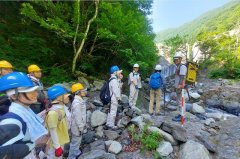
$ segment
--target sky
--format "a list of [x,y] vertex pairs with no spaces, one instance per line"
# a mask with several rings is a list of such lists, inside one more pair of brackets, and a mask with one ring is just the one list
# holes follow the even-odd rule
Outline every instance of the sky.
[[174,28],[178,27],[187,22],[189,22],[193,20],[201,15],[206,12],[219,7],[222,6],[230,1],[231,0],[154,0],[152,11],[152,14],[150,15],[150,19],[152,19],[152,24],[154,32],[156,33],[163,30],[170,28]]

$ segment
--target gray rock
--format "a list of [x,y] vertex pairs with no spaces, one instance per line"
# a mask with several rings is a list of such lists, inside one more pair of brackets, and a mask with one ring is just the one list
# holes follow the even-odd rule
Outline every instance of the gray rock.
[[221,101],[220,100],[212,99],[207,99],[206,102],[207,105],[210,106],[216,106],[221,105]]
[[113,140],[107,140],[109,141],[105,141],[105,145],[108,147],[112,144]]
[[91,126],[94,127],[102,125],[106,122],[107,116],[106,114],[98,110],[97,110],[93,112],[91,118]]
[[119,136],[118,132],[110,130],[104,130],[104,133],[109,140],[114,140],[118,138]]
[[212,143],[210,139],[209,141],[209,138],[199,135],[197,135],[196,138],[210,151],[214,153],[216,152],[217,148],[217,147],[213,142]]
[[167,106],[167,109],[171,111],[176,111],[177,110],[177,106],[174,106],[171,105]]
[[192,109],[193,105],[190,103],[186,103],[185,106],[187,112],[190,112]]
[[215,123],[215,120],[213,118],[210,118],[206,119],[206,120],[204,124],[208,126],[212,123]]
[[114,154],[108,153],[107,153],[103,150],[95,150],[88,152],[81,155],[78,159],[116,159],[116,156]]
[[87,133],[83,134],[82,140],[82,144],[88,144],[94,141],[95,132],[93,131],[88,131]]
[[143,117],[142,116],[138,116],[134,118],[131,120],[132,123],[136,125],[141,129],[143,129],[143,128],[145,124],[143,121]]
[[203,94],[203,91],[204,90],[200,89],[196,92],[201,95]]
[[211,159],[209,155],[209,153],[207,149],[201,144],[197,142],[190,140],[188,141],[184,144],[181,146],[179,156],[180,159]]
[[158,149],[157,147],[157,152],[158,152],[160,156],[164,156],[165,157],[172,153],[173,152],[173,148],[171,144],[172,143],[167,142],[163,141],[165,142],[160,143]]
[[89,83],[87,79],[83,77],[78,77],[78,81],[84,85],[84,87],[89,88],[90,88],[90,87]]
[[127,110],[125,114],[131,118],[132,118],[134,113],[133,109],[127,109]]
[[121,120],[121,124],[124,126],[127,126],[131,120],[128,116],[124,116]]
[[217,113],[206,113],[206,115],[208,118],[212,118],[218,121],[222,119],[223,117],[223,113],[219,112]]
[[197,113],[201,114],[205,113],[205,110],[203,109],[204,108],[195,103],[193,103],[192,107],[192,111],[193,113]]
[[99,91],[100,91],[105,81],[101,80],[97,80],[99,81],[94,81],[93,84],[96,90]]
[[96,136],[102,138],[104,135],[103,130],[103,126],[98,126],[96,129]]
[[87,123],[90,123],[91,119],[91,116],[92,114],[90,110],[88,110],[87,113]]
[[146,123],[153,123],[152,117],[148,114],[141,114],[142,118],[143,116],[143,121]]
[[171,134],[173,137],[175,139],[182,142],[186,142],[187,140],[187,136],[186,129],[177,124],[168,122],[164,122],[162,126],[162,129],[167,132]]
[[151,132],[157,132],[162,135],[162,136],[165,140],[170,142],[171,144],[175,146],[176,145],[178,145],[178,142],[174,139],[172,135],[171,135],[156,127],[148,127],[148,130]]
[[190,96],[195,99],[199,99],[201,96],[197,93],[190,93]]
[[113,141],[109,147],[108,150],[108,152],[116,154],[120,153],[122,149],[122,145],[118,142],[117,141]]
[[127,104],[128,104],[129,100],[128,96],[124,94],[122,94],[121,101],[122,99],[122,103]]
[[103,107],[103,106],[102,102],[98,100],[94,100],[93,103],[94,105],[99,107]]
[[90,145],[91,149],[91,151],[94,150],[104,150],[105,152],[105,142],[102,140],[98,140],[94,142],[93,141]]
[[142,111],[138,108],[135,106],[133,106],[132,109],[137,115],[141,115],[142,113]]

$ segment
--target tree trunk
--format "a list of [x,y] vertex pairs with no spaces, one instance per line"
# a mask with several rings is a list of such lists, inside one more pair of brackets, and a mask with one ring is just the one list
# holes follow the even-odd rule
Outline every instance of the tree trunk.
[[[88,21],[86,29],[84,33],[84,34],[83,38],[79,47],[74,55],[72,67],[72,74],[76,73],[75,72],[77,59],[80,57],[81,57],[81,53],[84,45],[87,38],[87,37],[89,30],[90,27],[92,22],[95,20],[98,14],[98,10],[99,0],[95,0],[95,4],[96,8],[95,9],[95,13],[93,17]],[[76,48],[76,43],[75,46]]]

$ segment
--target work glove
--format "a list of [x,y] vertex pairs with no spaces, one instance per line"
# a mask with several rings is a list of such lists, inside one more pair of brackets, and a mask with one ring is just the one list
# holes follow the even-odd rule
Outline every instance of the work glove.
[[134,87],[138,90],[139,89],[137,85]]
[[63,150],[60,146],[59,148],[55,149],[55,155],[56,157],[60,157],[63,153]]

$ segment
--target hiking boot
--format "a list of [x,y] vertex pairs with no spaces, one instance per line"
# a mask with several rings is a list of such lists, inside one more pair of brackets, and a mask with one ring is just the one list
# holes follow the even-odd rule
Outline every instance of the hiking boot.
[[181,120],[181,115],[179,114],[172,119],[172,120],[178,122],[182,121]]

